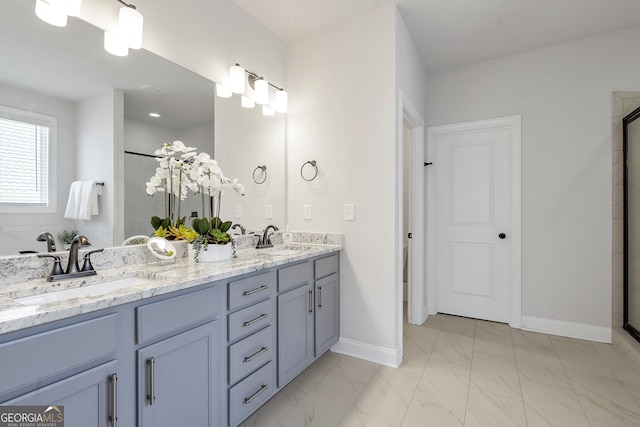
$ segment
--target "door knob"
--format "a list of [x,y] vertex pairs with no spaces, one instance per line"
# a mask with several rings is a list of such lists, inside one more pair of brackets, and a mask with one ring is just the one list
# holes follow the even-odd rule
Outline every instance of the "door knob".
[[506,238],[506,234],[505,233],[501,233],[497,236],[501,239],[505,239]]

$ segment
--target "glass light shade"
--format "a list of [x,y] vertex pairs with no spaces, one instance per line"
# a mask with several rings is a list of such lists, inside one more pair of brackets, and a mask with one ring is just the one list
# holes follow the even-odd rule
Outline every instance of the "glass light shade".
[[269,92],[268,88],[269,86],[267,81],[263,79],[259,79],[254,81],[255,95],[255,99],[256,103],[260,105],[264,105],[269,103]]
[[278,90],[275,94],[275,110],[279,113],[286,113],[288,108],[288,95],[286,91],[282,90]]
[[216,83],[216,93],[218,97],[224,98],[228,98],[232,96],[232,91],[228,88],[222,84]]
[[64,3],[64,9],[67,15],[76,17],[79,16],[81,8],[82,0],[62,0]]
[[275,113],[274,109],[266,105],[265,104],[262,108],[262,112],[264,116],[273,116]]
[[255,101],[252,99],[245,96],[242,96],[241,99],[241,106],[245,108],[254,108],[255,106]]
[[128,46],[126,40],[119,36],[115,34],[105,30],[104,41],[104,47],[106,51],[116,56],[128,56]]
[[63,27],[67,25],[67,14],[66,14],[62,3],[58,0],[36,0],[35,13],[41,20],[51,25],[59,27]]
[[230,88],[233,93],[242,94],[245,92],[245,71],[238,63],[230,68]]
[[139,49],[142,47],[143,27],[143,16],[135,8],[124,6],[119,10],[118,30],[120,34],[126,41],[129,48],[135,49]]

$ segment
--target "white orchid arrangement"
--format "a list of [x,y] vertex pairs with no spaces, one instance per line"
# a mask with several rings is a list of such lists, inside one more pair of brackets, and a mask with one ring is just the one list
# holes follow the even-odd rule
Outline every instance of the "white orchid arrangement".
[[[222,222],[219,217],[220,213],[221,199],[225,189],[230,188],[244,196],[244,186],[235,179],[226,178],[216,160],[212,159],[207,153],[197,153],[196,148],[186,146],[182,141],[166,142],[154,153],[158,158],[159,166],[154,174],[146,184],[146,191],[148,195],[152,196],[159,192],[165,192],[165,218],[152,217],[151,223],[155,231],[154,235],[177,240],[199,240],[204,243],[204,248],[209,243],[227,244],[231,239],[226,232],[231,226],[231,222]],[[190,191],[195,194],[200,194],[202,198],[202,219],[197,218],[193,219],[194,229],[184,225],[186,217],[181,217],[180,212],[181,201],[185,200]],[[211,220],[206,219],[207,201]],[[203,221],[207,223],[206,231]]]

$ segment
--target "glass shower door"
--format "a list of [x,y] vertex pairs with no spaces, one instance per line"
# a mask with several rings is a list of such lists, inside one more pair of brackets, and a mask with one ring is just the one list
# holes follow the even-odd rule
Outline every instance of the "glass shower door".
[[624,276],[624,328],[640,342],[640,119],[640,108],[635,110],[623,119],[624,155]]

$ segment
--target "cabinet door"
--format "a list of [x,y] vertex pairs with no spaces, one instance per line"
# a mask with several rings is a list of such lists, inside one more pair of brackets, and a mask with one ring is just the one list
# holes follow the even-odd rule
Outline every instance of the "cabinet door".
[[314,361],[314,336],[313,320],[314,316],[313,285],[309,284],[282,294],[278,298],[278,384],[281,388]]
[[339,340],[339,280],[337,274],[333,274],[325,278],[315,282],[315,288],[316,302],[315,323],[315,356],[318,357],[325,352],[334,344]]
[[217,426],[219,417],[218,398],[219,367],[218,362],[219,340],[219,321],[214,321],[144,348],[138,351],[138,397],[140,426],[166,427],[185,426]]
[[2,403],[2,405],[32,405],[63,406],[64,416],[64,426],[69,427],[98,427],[113,426],[111,418],[118,415],[115,413],[117,400],[113,400],[116,393],[117,382],[112,381],[112,376],[116,374],[116,362],[113,361],[75,375],[12,400]]

